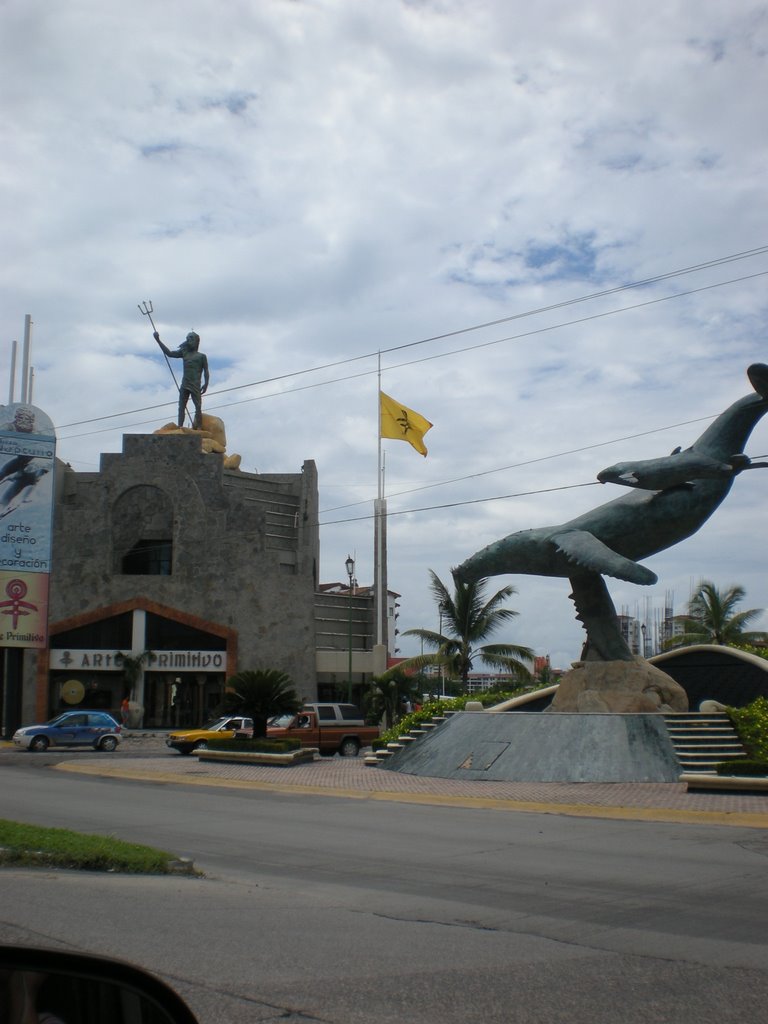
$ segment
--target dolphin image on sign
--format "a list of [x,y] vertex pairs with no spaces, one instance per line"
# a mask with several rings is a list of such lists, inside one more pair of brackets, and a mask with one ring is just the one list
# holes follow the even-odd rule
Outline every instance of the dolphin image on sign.
[[569,578],[573,586],[577,615],[586,625],[589,643],[603,659],[632,657],[618,630],[603,652],[600,643],[593,643],[607,623],[599,620],[616,615],[601,576],[607,576],[642,585],[655,584],[657,575],[639,562],[695,534],[728,495],[736,475],[751,464],[741,453],[756,424],[768,411],[768,364],[753,364],[746,372],[755,392],[738,400],[718,416],[687,451],[644,463],[622,463],[599,474],[606,479],[635,475],[637,482],[618,480],[633,487],[632,491],[562,524],[516,532],[485,547],[453,570],[456,581],[464,583],[502,574],[522,574]]

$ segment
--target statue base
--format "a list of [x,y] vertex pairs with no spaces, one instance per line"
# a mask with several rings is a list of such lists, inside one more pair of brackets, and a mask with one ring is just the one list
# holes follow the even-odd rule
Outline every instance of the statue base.
[[642,658],[636,658],[631,661],[589,661],[576,663],[562,678],[556,694],[547,712],[637,714],[673,712],[684,712],[688,710],[688,700],[685,690],[668,675]]

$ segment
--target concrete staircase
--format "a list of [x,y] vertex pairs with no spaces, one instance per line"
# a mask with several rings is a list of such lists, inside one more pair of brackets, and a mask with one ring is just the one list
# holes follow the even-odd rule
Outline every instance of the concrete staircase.
[[747,754],[727,715],[723,713],[709,714],[692,712],[669,714],[664,716],[668,731],[684,773],[715,774],[715,765],[722,762],[746,758]]
[[406,746],[420,739],[445,722],[452,712],[448,712],[444,715],[431,717],[431,720],[420,723],[406,733],[400,735],[397,741],[387,743],[386,747],[374,751],[365,757],[364,764],[371,766],[380,765]]

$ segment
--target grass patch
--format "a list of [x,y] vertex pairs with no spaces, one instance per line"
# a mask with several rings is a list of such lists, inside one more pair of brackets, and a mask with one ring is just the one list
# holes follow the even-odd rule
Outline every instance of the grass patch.
[[134,844],[109,837],[76,833],[66,829],[41,827],[0,819],[0,866],[34,866],[81,870],[142,874],[167,874],[178,871],[180,862],[174,855],[151,847]]

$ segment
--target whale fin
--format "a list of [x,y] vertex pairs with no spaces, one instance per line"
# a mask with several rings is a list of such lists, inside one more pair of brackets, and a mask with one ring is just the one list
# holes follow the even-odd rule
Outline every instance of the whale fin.
[[657,582],[657,575],[645,567],[617,553],[588,531],[573,531],[555,535],[551,539],[561,553],[577,566],[602,574],[637,584],[648,585]]

